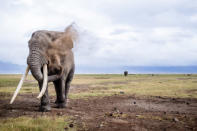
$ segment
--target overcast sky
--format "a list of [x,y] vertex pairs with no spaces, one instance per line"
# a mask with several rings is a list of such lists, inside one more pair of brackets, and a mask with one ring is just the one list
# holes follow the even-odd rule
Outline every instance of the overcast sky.
[[0,5],[0,61],[15,63],[22,65],[26,65],[26,58],[28,54],[28,49],[27,42],[30,38],[32,32],[41,29],[63,31],[70,23],[74,22],[79,30],[80,34],[80,38],[79,42],[75,47],[75,59],[77,65],[86,66],[109,66],[184,66],[197,65],[197,0],[3,0]]

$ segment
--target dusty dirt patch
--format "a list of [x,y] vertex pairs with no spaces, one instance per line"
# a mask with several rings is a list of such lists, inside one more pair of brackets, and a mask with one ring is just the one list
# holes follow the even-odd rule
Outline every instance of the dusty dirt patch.
[[154,97],[146,99],[138,97],[132,96],[118,95],[107,97],[99,98],[77,99],[69,99],[68,104],[66,109],[56,109],[54,102],[56,97],[50,97],[51,101],[52,110],[51,112],[43,113],[38,111],[39,104],[39,100],[36,99],[37,94],[26,94],[20,96],[13,105],[9,105],[9,99],[0,99],[0,119],[11,117],[28,116],[32,117],[36,117],[41,115],[56,116],[72,116],[76,124],[81,126],[81,130],[97,131],[98,130],[107,131],[111,130],[116,131],[140,131],[153,130],[157,131],[162,130],[179,130],[177,131],[186,130],[197,130],[197,99],[175,99],[158,97]]

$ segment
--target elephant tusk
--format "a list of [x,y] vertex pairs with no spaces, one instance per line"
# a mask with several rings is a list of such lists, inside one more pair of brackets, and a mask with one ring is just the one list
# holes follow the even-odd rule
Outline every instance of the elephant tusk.
[[44,79],[43,82],[42,88],[37,98],[39,98],[40,99],[44,94],[47,88],[48,76],[47,69],[47,65],[45,64],[43,68]]
[[28,74],[30,68],[28,67],[30,66],[27,66],[25,74],[22,75],[24,76],[22,76],[20,81],[13,96],[10,102],[11,105],[14,101],[16,97],[20,90],[20,88],[21,88],[23,83],[25,79]]

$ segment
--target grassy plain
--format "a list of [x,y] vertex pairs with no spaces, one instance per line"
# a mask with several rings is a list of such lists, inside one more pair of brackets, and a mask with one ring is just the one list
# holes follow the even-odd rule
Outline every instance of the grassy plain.
[[144,75],[140,75],[136,74],[138,75],[130,75],[126,77],[125,77],[121,75],[76,75],[74,80],[73,82],[73,86],[78,85],[78,86],[85,85],[81,87],[90,87],[86,91],[78,93],[72,93],[70,94],[71,98],[85,97],[92,96],[101,96],[118,94],[133,95],[144,97],[158,96],[162,97],[183,98],[197,98],[197,75],[183,75],[185,74],[179,75],[149,75],[151,74]]
[[[74,92],[70,92],[69,98],[83,98],[91,96],[107,96],[117,94],[133,95],[146,97],[155,96],[167,97],[180,98],[197,98],[197,75],[183,75],[185,74],[177,75],[153,75],[149,74],[143,75],[136,74],[125,77],[121,75],[116,74],[96,75],[75,75],[73,80],[71,86],[76,87],[80,91]],[[0,75],[0,93],[13,93],[20,79],[21,75]],[[31,75],[29,75],[22,88],[20,93],[38,93],[39,91],[37,83]],[[49,91],[51,95],[55,95],[53,84],[49,82]]]
[[[173,75],[143,74],[145,75],[137,74],[132,74],[125,77],[123,75],[113,74],[106,74],[100,75],[93,74],[89,75],[75,75],[71,85],[71,90],[69,94],[69,99],[85,99],[91,97],[100,97],[116,95],[128,95],[126,96],[134,95],[137,97],[141,97],[146,98],[158,96],[160,97],[173,98],[197,98],[197,75],[193,74],[191,75],[181,74],[177,75],[171,74]],[[62,127],[69,123],[70,119],[63,117],[53,118],[49,116],[45,116],[36,118],[28,117],[24,117],[12,118],[0,119],[0,129],[5,130],[9,129],[12,130],[31,130],[35,131],[40,130],[62,130]],[[10,99],[11,95],[15,90],[18,83],[20,79],[21,75],[0,75],[0,99]],[[37,83],[31,75],[29,75],[26,80],[19,94],[39,93],[39,91]],[[55,95],[55,91],[51,82],[49,85],[49,95]],[[78,130],[75,128],[70,128],[67,130]]]

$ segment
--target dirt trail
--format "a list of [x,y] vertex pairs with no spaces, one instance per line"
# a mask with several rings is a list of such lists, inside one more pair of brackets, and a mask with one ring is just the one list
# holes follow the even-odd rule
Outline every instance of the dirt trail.
[[82,126],[81,130],[98,131],[100,130],[105,131],[145,131],[149,130],[154,131],[176,130],[180,131],[191,130],[197,130],[197,99],[174,99],[168,98],[154,97],[146,99],[133,96],[117,95],[108,97],[98,98],[90,98],[85,100],[81,99],[70,99],[66,109],[60,109],[54,108],[55,106],[54,102],[56,97],[50,97],[51,101],[52,110],[51,112],[43,113],[38,111],[39,102],[36,98],[37,94],[26,94],[24,95],[20,95],[20,99],[17,99],[13,105],[9,105],[9,100],[0,100],[0,119],[11,117],[28,116],[34,117],[42,115],[57,116],[66,116],[68,115],[73,117],[75,123]]

